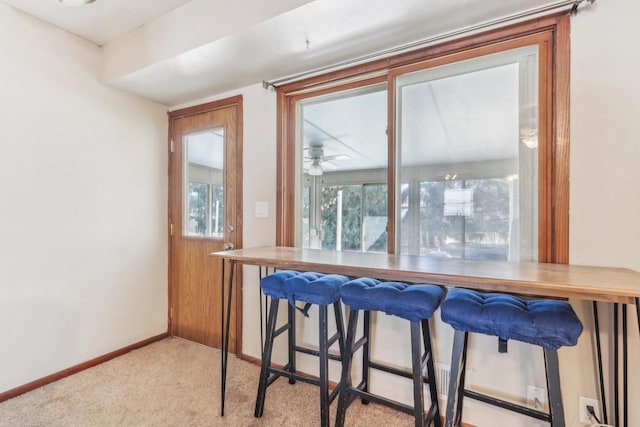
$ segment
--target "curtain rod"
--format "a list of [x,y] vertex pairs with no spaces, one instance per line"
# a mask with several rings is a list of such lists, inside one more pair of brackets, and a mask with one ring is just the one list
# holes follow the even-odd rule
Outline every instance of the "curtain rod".
[[337,70],[394,54],[433,44],[435,42],[453,38],[490,27],[496,26],[537,15],[548,14],[558,11],[571,9],[571,14],[577,14],[579,6],[583,3],[593,4],[597,0],[564,0],[557,3],[552,4],[495,19],[457,30],[441,34],[407,44],[391,48],[363,56],[314,69],[278,79],[262,82],[263,88],[267,89],[271,88],[275,89],[285,84],[300,80],[306,77],[308,77],[332,70]]

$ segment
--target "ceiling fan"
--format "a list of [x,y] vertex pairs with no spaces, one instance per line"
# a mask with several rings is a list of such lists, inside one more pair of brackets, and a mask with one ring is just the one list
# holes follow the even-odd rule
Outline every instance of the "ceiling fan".
[[306,154],[304,158],[305,168],[310,176],[321,176],[323,173],[323,165],[325,168],[334,169],[338,166],[330,161],[348,159],[350,156],[346,154],[341,154],[325,156],[323,148],[321,145],[312,145],[312,146],[305,148]]

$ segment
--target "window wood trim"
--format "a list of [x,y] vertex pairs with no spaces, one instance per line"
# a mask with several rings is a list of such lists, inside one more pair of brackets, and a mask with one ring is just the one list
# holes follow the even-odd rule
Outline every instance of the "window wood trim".
[[[295,246],[295,132],[297,103],[301,99],[368,85],[374,80],[388,79],[388,136],[388,169],[389,173],[388,192],[390,202],[395,200],[396,163],[395,158],[395,91],[393,80],[395,76],[408,70],[424,68],[428,65],[449,63],[472,57],[526,45],[537,44],[540,48],[539,80],[544,83],[540,92],[540,129],[545,129],[544,144],[540,144],[539,181],[539,262],[567,263],[569,251],[569,109],[570,17],[568,12],[547,16],[428,47],[294,82],[277,89],[277,191],[276,245]],[[388,251],[395,253],[395,203],[389,203]],[[366,75],[376,75],[367,80]]]

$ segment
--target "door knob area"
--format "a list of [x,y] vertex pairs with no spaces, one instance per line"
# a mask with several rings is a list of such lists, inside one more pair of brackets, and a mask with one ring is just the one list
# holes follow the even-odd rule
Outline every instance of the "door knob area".
[[223,249],[224,251],[233,250],[234,248],[234,244],[230,242],[228,242],[223,244]]

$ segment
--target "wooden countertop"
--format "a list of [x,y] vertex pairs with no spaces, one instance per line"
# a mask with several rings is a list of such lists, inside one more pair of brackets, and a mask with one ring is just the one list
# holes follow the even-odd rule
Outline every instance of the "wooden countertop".
[[413,283],[430,283],[439,285],[461,287],[486,291],[497,291],[542,296],[634,304],[636,298],[640,297],[640,273],[633,270],[621,268],[522,262],[484,261],[383,254],[351,252],[342,252],[286,247],[265,246],[214,253],[210,255],[249,265],[258,265],[284,269],[315,271],[328,274],[340,274],[353,277],[370,277],[386,280],[394,280]]

